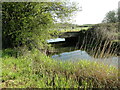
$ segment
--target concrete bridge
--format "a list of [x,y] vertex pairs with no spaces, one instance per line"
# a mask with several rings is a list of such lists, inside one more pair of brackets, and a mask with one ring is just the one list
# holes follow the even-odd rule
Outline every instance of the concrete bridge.
[[81,30],[83,31],[78,31],[68,32],[60,33],[62,34],[58,37],[61,38],[65,38],[65,40],[66,42],[77,43],[80,39],[83,40],[86,30]]

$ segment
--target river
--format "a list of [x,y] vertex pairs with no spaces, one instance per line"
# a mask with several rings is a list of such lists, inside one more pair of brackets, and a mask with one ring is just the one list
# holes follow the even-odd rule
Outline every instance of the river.
[[[59,54],[55,54],[51,56],[51,57],[56,60],[69,61],[67,60],[75,62],[81,60],[87,60],[97,62],[102,63],[106,65],[118,67],[118,56],[113,55],[107,56],[105,58],[105,56],[101,58],[97,57],[99,58],[95,57],[94,57],[91,55],[85,50],[77,50],[73,49],[71,50],[70,51],[71,47],[63,47],[61,46],[56,48],[62,48],[62,52],[63,51],[62,53],[61,50]],[[53,39],[47,40],[48,43],[59,42],[63,41],[64,43],[65,39],[63,38],[56,38],[58,39]],[[64,49],[68,48],[67,49],[67,50]]]

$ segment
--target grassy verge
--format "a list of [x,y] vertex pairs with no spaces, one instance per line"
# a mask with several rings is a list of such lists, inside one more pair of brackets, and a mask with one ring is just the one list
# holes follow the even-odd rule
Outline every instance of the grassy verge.
[[92,27],[79,27],[81,28],[69,29],[63,29],[59,32],[74,32],[83,30],[87,30]]
[[86,88],[90,87],[90,88],[94,87],[94,88],[113,87],[118,87],[120,83],[118,81],[118,69],[113,67],[109,67],[95,62],[84,61],[74,62],[65,62],[52,60],[51,58],[41,53],[36,50],[30,52],[28,51],[22,56],[20,56],[16,58],[12,56],[6,55],[3,51],[4,56],[2,58],[2,87],[5,88],[54,88],[78,88]]

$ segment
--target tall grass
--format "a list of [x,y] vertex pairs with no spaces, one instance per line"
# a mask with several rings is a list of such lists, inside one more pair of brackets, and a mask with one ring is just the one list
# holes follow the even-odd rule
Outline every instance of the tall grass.
[[[2,80],[1,84],[3,88],[119,88],[120,84],[118,76],[119,74],[118,68],[110,66],[105,65],[100,63],[83,60],[76,62],[64,61],[66,62],[58,61],[54,60],[42,53],[35,49],[31,51],[29,51],[23,48],[22,50],[21,48],[21,52],[17,52],[17,50],[13,50],[9,49],[3,50],[2,61]],[[118,49],[118,46],[113,43],[112,40],[116,40],[116,37],[115,37],[109,33],[112,32],[117,33],[116,29],[112,29],[111,25],[108,25],[108,27],[103,27],[104,25],[102,27],[100,26],[94,28],[95,32],[90,29],[90,33],[88,29],[88,33],[85,36],[81,46],[78,48],[82,49],[86,49],[89,52],[95,57],[103,57],[107,55],[113,55],[115,51],[119,50]],[[99,31],[102,30],[104,31]],[[108,33],[103,33],[106,32]]]
[[114,67],[112,67],[106,66],[102,64],[98,64],[97,62],[93,62],[82,60],[78,62],[65,62],[52,60],[51,58],[41,53],[36,50],[32,51],[26,51],[26,55],[25,53],[24,56],[20,56],[16,58],[12,56],[3,57],[2,62],[2,87],[5,88],[94,88],[101,88],[110,87],[115,88],[119,87],[118,74],[118,69]]
[[[117,23],[114,24],[112,23],[108,24],[99,24],[92,27],[94,28],[89,28],[91,29],[87,30],[82,41],[82,43],[79,48],[82,49],[86,50],[88,52],[93,55],[96,59],[97,57],[101,58],[106,57],[113,55],[116,55],[116,57],[118,53],[120,49],[120,47],[119,49],[120,44],[119,42],[115,42],[117,39],[118,41],[118,33],[119,33],[117,29]],[[79,42],[81,42],[80,39]]]

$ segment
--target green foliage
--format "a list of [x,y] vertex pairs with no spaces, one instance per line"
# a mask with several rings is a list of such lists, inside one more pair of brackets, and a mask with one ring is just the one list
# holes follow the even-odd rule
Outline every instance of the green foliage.
[[33,43],[36,45],[41,47],[43,49],[46,44],[45,40],[49,37],[49,35],[48,31],[53,27],[53,22],[54,24],[55,20],[59,20],[58,19],[62,20],[63,18],[70,17],[71,13],[77,10],[76,6],[71,4],[70,5],[66,5],[66,3],[58,2],[42,2],[38,3],[32,2],[5,2],[3,3],[2,4],[2,10],[3,14],[2,19],[2,26],[3,24],[2,30],[3,30],[2,34],[3,38],[2,37],[3,41],[2,45],[3,43],[3,48],[13,47],[17,47],[23,45],[28,45]]
[[120,8],[118,8],[117,14],[118,22],[120,22]]
[[120,22],[120,9],[119,7],[117,11],[115,11],[113,10],[108,12],[105,17],[103,21],[101,22],[109,23],[113,23]]
[[2,57],[13,57],[11,56],[16,57],[17,55],[17,51],[16,51],[12,49],[4,49],[6,50],[2,50]]
[[114,15],[116,15],[115,12],[116,11],[109,11],[106,15],[105,20],[104,18],[103,22],[115,23],[117,20],[116,16]]
[[104,66],[106,65],[95,63],[97,62],[84,61],[84,60],[77,62],[65,62],[52,60],[50,57],[48,57],[41,53],[36,50],[35,51],[27,52],[30,53],[23,57],[13,58],[15,57],[9,57],[5,58],[5,57],[1,60],[3,61],[2,66],[3,70],[2,75],[2,87],[5,88],[54,88],[52,87],[57,88],[90,88],[95,87],[93,88],[98,88],[103,87],[101,88],[108,87],[117,87],[119,83],[118,80],[118,69],[114,67]]

